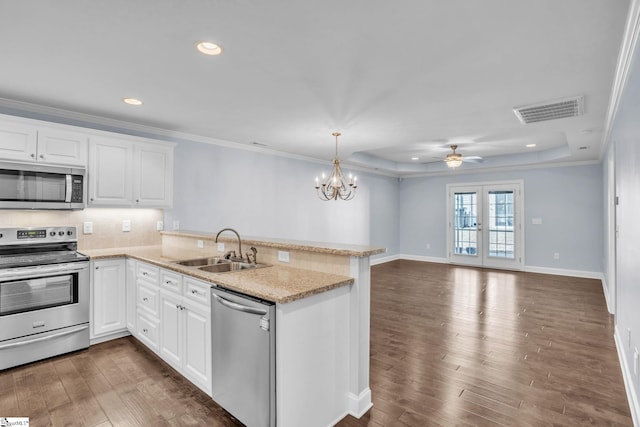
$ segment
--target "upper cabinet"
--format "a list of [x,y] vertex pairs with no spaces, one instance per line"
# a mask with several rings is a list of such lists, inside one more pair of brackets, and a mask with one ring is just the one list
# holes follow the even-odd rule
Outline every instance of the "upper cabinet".
[[89,140],[89,194],[88,205],[95,206],[171,207],[173,197],[173,144],[144,142],[112,138],[96,137]]
[[74,166],[86,166],[87,156],[87,136],[79,133],[61,131],[40,127],[4,122],[0,122],[0,158],[9,160],[35,162]]

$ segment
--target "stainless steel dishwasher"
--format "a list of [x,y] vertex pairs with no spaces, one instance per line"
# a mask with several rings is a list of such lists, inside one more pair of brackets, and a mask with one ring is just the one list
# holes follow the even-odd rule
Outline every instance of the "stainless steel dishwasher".
[[275,402],[275,304],[242,294],[213,286],[212,291],[212,396],[215,401],[231,414],[248,427],[276,427]]

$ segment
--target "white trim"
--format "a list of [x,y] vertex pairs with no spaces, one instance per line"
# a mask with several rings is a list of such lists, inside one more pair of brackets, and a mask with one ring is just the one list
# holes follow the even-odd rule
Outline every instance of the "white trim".
[[627,363],[624,351],[622,345],[622,340],[619,333],[619,330],[616,325],[614,335],[614,339],[619,359],[628,402],[629,404],[631,415],[634,426],[640,426],[640,419],[638,418],[640,414],[640,404],[633,385],[633,376],[628,363]]
[[602,274],[601,280],[603,292],[604,294],[608,312],[611,314],[614,314],[612,310],[612,307],[610,302],[609,289],[607,283],[606,277]]
[[390,255],[392,256],[388,256],[377,258],[370,258],[370,266],[382,264],[393,261],[401,259],[399,255]]
[[349,414],[357,418],[360,418],[368,411],[373,407],[371,392],[371,389],[368,387],[358,395],[350,392],[348,395],[349,405]]
[[602,143],[599,155],[601,161],[608,147],[612,129],[613,122],[617,114],[619,104],[627,82],[636,45],[640,36],[640,0],[632,0],[629,6],[628,15],[623,38],[618,58],[615,75],[605,122]]
[[90,340],[90,345],[94,345],[102,343],[108,341],[132,335],[128,330],[123,330],[125,331],[118,331],[102,336],[96,337]]
[[581,278],[586,278],[599,280],[603,280],[603,274],[600,272],[595,272],[579,270],[574,270],[553,268],[532,266],[523,266],[523,269],[521,271],[525,272],[536,273],[565,276]]
[[433,257],[417,255],[401,254],[397,256],[399,260],[400,259],[415,261],[431,262],[435,263],[448,264],[449,260],[445,257],[446,258],[438,257]]

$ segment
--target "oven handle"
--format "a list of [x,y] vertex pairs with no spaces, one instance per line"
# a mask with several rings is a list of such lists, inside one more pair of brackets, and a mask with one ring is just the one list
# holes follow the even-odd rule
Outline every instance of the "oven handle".
[[65,190],[66,188],[65,197],[65,203],[69,203],[71,202],[73,186],[72,185],[72,177],[71,173],[66,175],[65,184]]
[[49,275],[59,273],[71,273],[80,271],[88,268],[89,264],[88,262],[74,262],[76,263],[54,264],[56,265],[47,266],[29,267],[2,269],[0,271],[0,280],[3,279],[17,280],[35,276],[40,277],[44,275]]
[[57,338],[79,332],[88,328],[89,326],[85,325],[80,327],[54,334],[43,337],[33,339],[26,341],[22,341],[14,343],[7,344],[0,346],[0,350],[22,346]]

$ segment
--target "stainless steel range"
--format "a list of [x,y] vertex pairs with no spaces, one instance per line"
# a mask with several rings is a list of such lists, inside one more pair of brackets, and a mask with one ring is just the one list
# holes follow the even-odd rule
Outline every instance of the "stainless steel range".
[[89,258],[77,251],[77,236],[75,227],[36,227],[32,228],[0,228],[0,370],[57,355],[89,347]]

